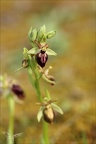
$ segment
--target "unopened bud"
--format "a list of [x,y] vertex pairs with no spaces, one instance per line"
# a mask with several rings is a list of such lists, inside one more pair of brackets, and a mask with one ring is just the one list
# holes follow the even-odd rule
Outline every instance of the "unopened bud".
[[49,39],[55,36],[56,32],[57,31],[51,31],[47,33],[46,37]]
[[43,35],[40,42],[41,45],[45,45],[46,43],[46,34],[43,34]]
[[32,26],[31,29],[29,31],[28,36],[30,41],[32,42],[36,40],[37,34],[37,30],[36,29],[32,30]]
[[43,37],[46,33],[46,28],[44,24],[39,30],[38,33],[38,42],[42,42],[41,41]]
[[28,60],[24,59],[22,62],[23,69],[24,67],[25,69],[28,65]]
[[23,55],[25,59],[28,59],[28,53],[27,55],[28,49],[24,47],[23,50]]

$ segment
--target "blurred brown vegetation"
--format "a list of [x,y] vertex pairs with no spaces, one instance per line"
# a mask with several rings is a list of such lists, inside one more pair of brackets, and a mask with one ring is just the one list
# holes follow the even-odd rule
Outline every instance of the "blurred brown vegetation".
[[[23,105],[16,104],[15,115],[15,133],[23,132],[23,136],[16,138],[16,144],[39,144],[42,131],[41,123],[37,123],[36,115],[38,111],[38,106],[36,106],[37,98],[35,93],[28,79],[27,71],[23,70],[16,73],[15,70],[21,66],[22,60],[22,53],[23,47],[31,48],[29,43],[27,34],[30,27],[32,26],[37,28],[45,24],[48,30],[53,30],[53,29],[57,31],[56,37],[51,40],[50,45],[51,48],[59,54],[55,57],[50,56],[46,67],[52,64],[53,68],[51,72],[55,77],[57,82],[55,86],[51,86],[47,84],[42,80],[41,82],[42,92],[44,96],[44,87],[46,86],[53,98],[58,98],[58,103],[62,108],[64,112],[63,117],[57,114],[55,121],[53,125],[49,125],[49,133],[50,141],[54,144],[96,144],[96,79],[96,56],[95,50],[96,46],[96,20],[95,16],[96,10],[96,0],[91,0],[53,1],[43,1],[11,0],[9,1],[5,0],[1,0],[0,3],[1,7],[0,20],[0,46],[1,50],[0,55],[1,63],[1,67],[0,69],[1,73],[6,73],[16,79],[17,79],[24,89],[26,94],[26,98]],[[6,143],[6,139],[2,133],[2,131],[7,131],[8,125],[8,109],[6,100],[2,99],[1,101],[0,120],[0,144]]]

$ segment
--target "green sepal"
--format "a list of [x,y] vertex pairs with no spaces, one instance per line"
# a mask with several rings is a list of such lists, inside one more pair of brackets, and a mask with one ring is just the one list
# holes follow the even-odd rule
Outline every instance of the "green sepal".
[[48,48],[47,47],[46,53],[49,55],[56,55],[54,56],[58,55],[52,50]]
[[43,107],[40,107],[39,111],[37,115],[37,119],[39,123],[43,115]]
[[62,109],[58,106],[56,104],[52,103],[51,105],[55,111],[59,112],[60,114],[64,114],[63,113]]
[[30,54],[35,54],[39,52],[39,51],[38,47],[35,47],[33,48],[26,53]]
[[51,31],[46,34],[46,38],[49,39],[55,36],[56,32],[57,31]]

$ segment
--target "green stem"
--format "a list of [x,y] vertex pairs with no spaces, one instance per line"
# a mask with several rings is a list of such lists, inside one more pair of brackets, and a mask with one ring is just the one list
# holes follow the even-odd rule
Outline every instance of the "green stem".
[[14,139],[13,135],[14,131],[14,116],[15,104],[14,97],[11,95],[9,95],[8,98],[9,112],[9,122],[8,135],[8,144],[14,144]]
[[[35,69],[33,72],[35,76],[35,80],[34,83],[35,81],[34,85],[33,82],[32,73],[31,75],[30,71],[28,71],[30,80],[32,84],[33,88],[35,84],[35,88],[38,98],[38,99],[41,103],[43,100],[41,93],[39,81],[37,72],[35,72]],[[43,127],[43,136],[44,144],[49,144],[48,131],[48,125],[43,119],[43,125],[42,123]],[[32,67],[31,66],[31,68],[32,68]]]
[[35,87],[39,101],[42,102],[43,99],[41,95],[40,87],[39,80],[37,78],[35,82]]
[[43,119],[43,140],[44,144],[49,144],[48,131],[48,125]]

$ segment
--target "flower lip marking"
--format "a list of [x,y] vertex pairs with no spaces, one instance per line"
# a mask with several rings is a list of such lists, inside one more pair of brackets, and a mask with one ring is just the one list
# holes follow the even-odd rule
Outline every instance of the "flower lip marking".
[[47,56],[46,51],[41,50],[40,52],[36,54],[36,60],[39,65],[43,68],[45,65],[48,59],[48,54]]

